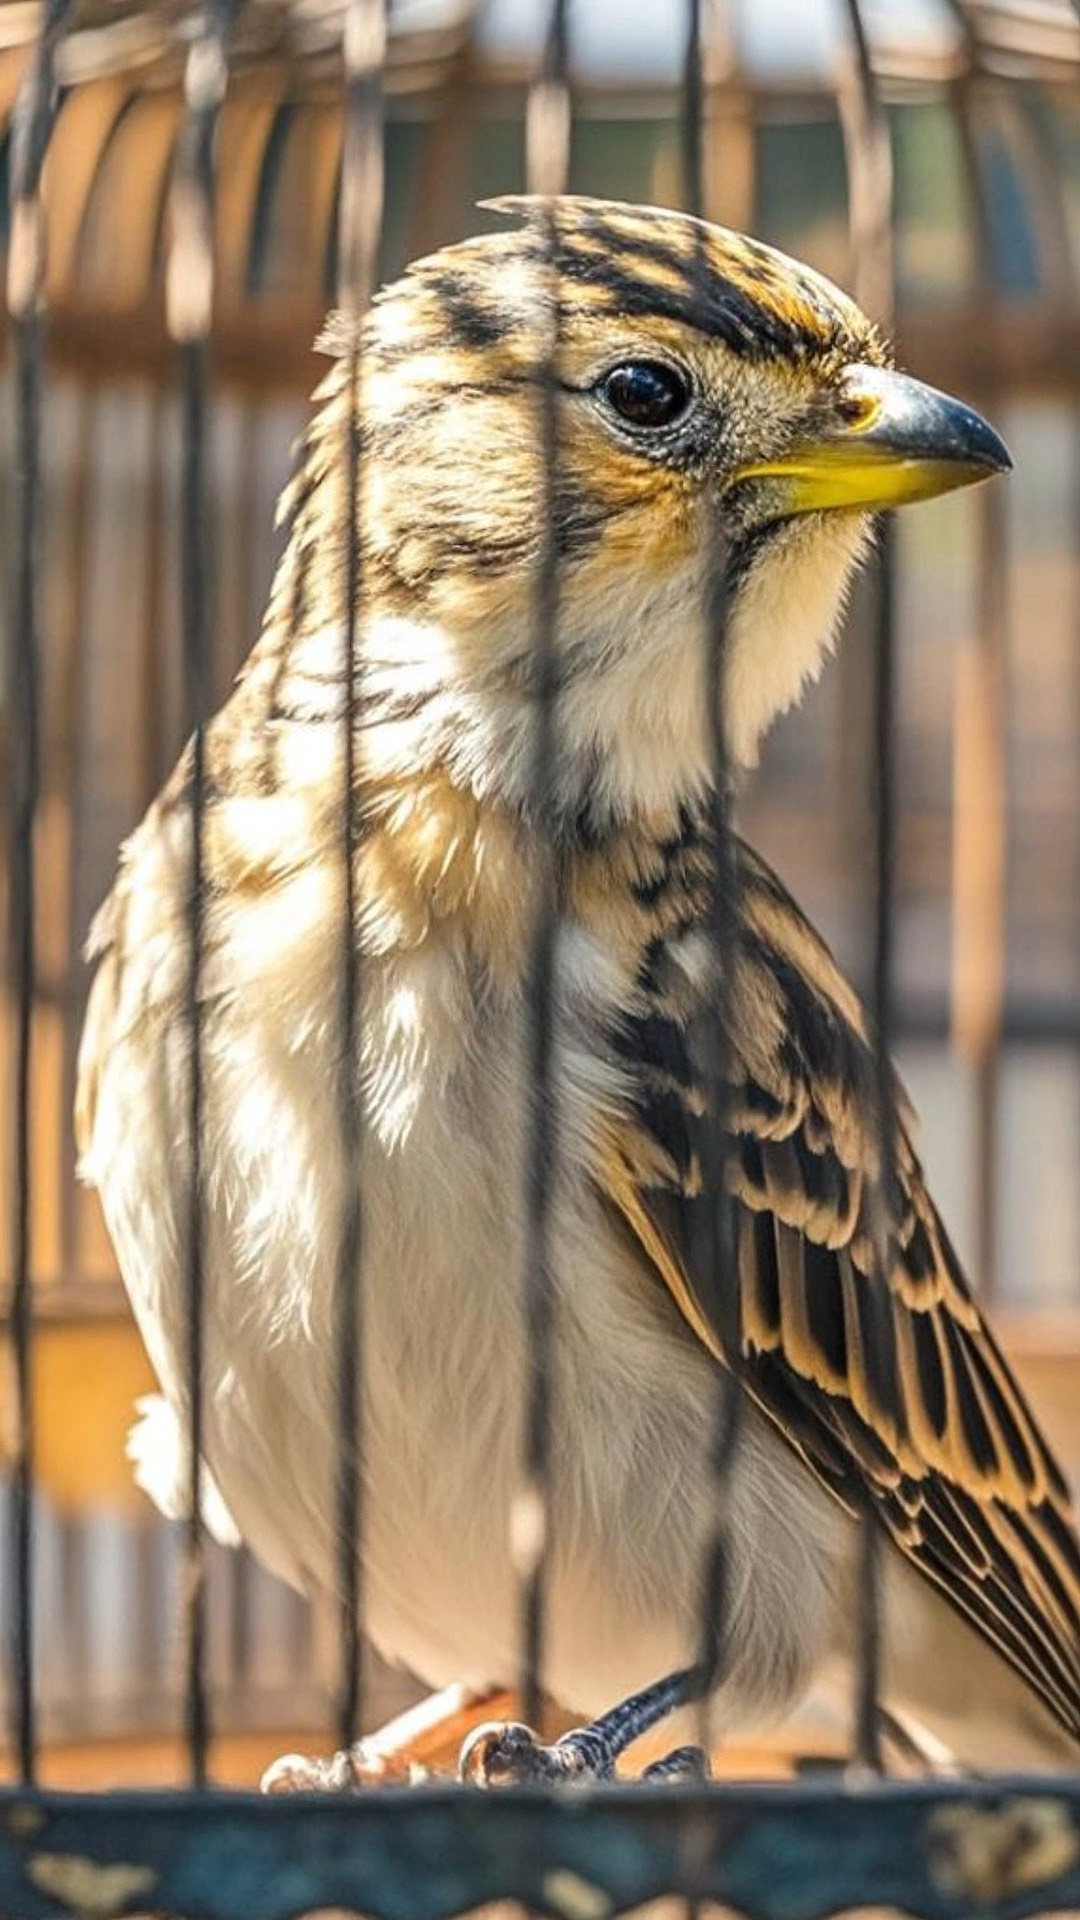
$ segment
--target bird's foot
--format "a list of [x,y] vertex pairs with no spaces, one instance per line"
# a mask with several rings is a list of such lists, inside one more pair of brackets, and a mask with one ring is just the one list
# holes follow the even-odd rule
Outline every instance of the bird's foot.
[[368,1742],[361,1740],[349,1749],[341,1750],[328,1757],[289,1753],[281,1756],[266,1769],[260,1781],[260,1792],[272,1795],[300,1792],[335,1793],[357,1791],[375,1786],[413,1782],[420,1770],[408,1754],[382,1754]]
[[[543,1744],[531,1728],[516,1722],[488,1722],[473,1729],[461,1746],[458,1773],[464,1782],[484,1787],[613,1779],[617,1763],[628,1746],[694,1695],[693,1674],[681,1671],[630,1697],[587,1726],[572,1729],[550,1745]],[[649,1779],[709,1777],[708,1759],[700,1748],[682,1747],[646,1769]]]
[[474,1729],[462,1744],[459,1760],[459,1775],[465,1783],[482,1786],[534,1784],[609,1778],[613,1772],[616,1756],[605,1741],[596,1738],[591,1728],[574,1729],[547,1746],[531,1728],[518,1722],[488,1722]]
[[274,1761],[261,1778],[261,1791],[271,1794],[294,1792],[348,1792],[388,1784],[408,1784],[453,1766],[464,1732],[477,1721],[479,1714],[510,1705],[511,1696],[495,1688],[481,1692],[455,1684],[430,1695],[349,1748],[326,1758],[289,1753]]
[[684,1781],[707,1781],[713,1777],[708,1753],[699,1745],[684,1745],[663,1756],[643,1770],[642,1779],[650,1781],[679,1780]]
[[[517,1722],[488,1723],[474,1730],[463,1743],[459,1763],[460,1778],[468,1784],[488,1787],[598,1781],[613,1779],[621,1749],[597,1731],[597,1726],[577,1728],[550,1745],[543,1744],[531,1728]],[[712,1777],[708,1756],[700,1746],[682,1746],[648,1766],[640,1777],[650,1781],[675,1780],[706,1780]]]

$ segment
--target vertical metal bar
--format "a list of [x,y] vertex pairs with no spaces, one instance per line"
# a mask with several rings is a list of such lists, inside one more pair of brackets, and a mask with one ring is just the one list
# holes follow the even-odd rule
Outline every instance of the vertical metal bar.
[[527,179],[530,190],[543,196],[539,219],[544,254],[538,359],[536,368],[541,527],[532,614],[536,709],[530,787],[536,844],[529,957],[526,1051],[529,1102],[526,1135],[524,1272],[525,1392],[522,1480],[511,1515],[511,1549],[521,1582],[520,1693],[524,1720],[535,1725],[540,1715],[546,1627],[546,1582],[551,1549],[551,1371],[556,1300],[551,1244],[551,1213],[558,1152],[558,1112],[553,1070],[555,993],[553,974],[557,899],[557,878],[553,812],[558,748],[557,697],[558,546],[556,520],[559,473],[557,368],[560,336],[557,196],[565,190],[568,175],[571,111],[568,71],[568,0],[552,0],[540,72],[528,99],[526,134]]
[[[719,516],[706,540],[709,558],[701,609],[710,745],[709,833],[712,861],[705,930],[711,947],[711,1001],[702,1034],[705,1111],[702,1124],[702,1190],[711,1203],[699,1211],[689,1250],[692,1284],[719,1332],[728,1367],[719,1375],[708,1457],[713,1492],[712,1519],[704,1545],[699,1598],[699,1740],[707,1754],[714,1744],[711,1698],[727,1664],[727,1610],[729,1569],[725,1512],[741,1427],[742,1400],[738,1385],[741,1333],[736,1274],[735,1214],[725,1172],[729,1142],[724,1119],[730,1074],[728,1000],[733,962],[738,878],[732,818],[732,782],[724,707],[727,628],[727,549]],[[688,211],[701,220],[708,210],[705,174],[707,89],[702,0],[687,0],[681,93],[683,200]],[[695,262],[698,302],[706,310],[707,235],[701,228]],[[694,1897],[687,1902],[688,1914],[698,1912]]]
[[682,100],[680,122],[682,157],[682,188],[684,205],[687,212],[699,219],[705,216],[704,150],[705,132],[704,117],[705,99],[703,57],[702,0],[688,0],[682,75]]
[[343,909],[340,1001],[339,1125],[345,1174],[335,1277],[335,1326],[337,1347],[339,1600],[339,1690],[337,1724],[340,1746],[347,1751],[357,1742],[362,1724],[361,1591],[362,1513],[362,1228],[360,1154],[363,1117],[360,1061],[362,1029],[361,984],[357,926],[357,867],[360,839],[359,786],[362,770],[358,725],[362,704],[362,635],[363,553],[361,513],[362,320],[376,280],[383,208],[383,125],[382,78],[387,32],[386,0],[348,0],[344,24],[345,119],[338,233],[338,302],[349,324],[346,348],[348,395],[342,451],[345,476],[343,655],[343,810],[342,847]]
[[34,835],[39,792],[40,572],[42,523],[41,450],[42,311],[46,239],[39,184],[56,108],[55,55],[70,0],[46,0],[40,33],[14,109],[11,156],[11,229],[8,258],[7,299],[14,346],[15,450],[12,497],[12,596],[8,670],[11,702],[10,748],[12,775],[9,850],[9,927],[11,991],[14,1011],[13,1060],[11,1311],[15,1396],[15,1447],[11,1481],[9,1559],[11,1573],[10,1634],[12,1737],[21,1782],[32,1785],[36,1771],[33,1623],[34,1488],[33,1307],[30,1261],[31,1207],[31,1053],[36,969]]
[[[877,1194],[872,1200],[875,1252],[874,1285],[882,1290],[878,1312],[867,1317],[871,1335],[888,1309],[884,1297],[891,1257],[891,1235],[888,1218],[896,1145],[890,1080],[894,1008],[893,966],[896,830],[895,683],[895,543],[892,523],[886,520],[880,529],[874,627],[873,725],[874,761],[872,780],[873,851],[873,962],[871,1004],[873,1020],[879,1166]],[[857,1593],[857,1652],[853,1760],[870,1771],[882,1770],[879,1711],[881,1656],[880,1588],[882,1535],[875,1516],[868,1512],[861,1525]]]
[[[895,1119],[890,1083],[894,1004],[895,760],[895,549],[891,522],[885,520],[881,531],[875,614],[873,821],[873,949],[872,1006],[876,1075],[879,1176],[872,1202],[875,1251],[874,1283],[883,1314],[891,1250],[888,1218],[896,1152]],[[848,175],[850,221],[856,296],[871,316],[889,325],[894,313],[893,178],[889,128],[879,97],[859,0],[845,0],[851,39],[851,70],[839,87],[838,98]],[[879,1717],[880,1641],[879,1599],[881,1534],[875,1516],[868,1512],[861,1527],[857,1598],[857,1656],[853,1758],[858,1765],[877,1772],[881,1766]]]
[[[1000,487],[985,487],[972,505],[977,517],[975,634],[960,656],[954,707],[952,1040],[973,1064],[976,1085],[975,1248],[978,1287],[984,1298],[993,1298],[998,1282],[998,1229],[997,1216],[1001,1051],[1005,989],[1007,792],[1006,787],[1007,522],[1005,495]],[[965,36],[965,68],[954,94],[976,250],[975,290],[979,311],[991,319],[996,301],[992,224],[975,123],[974,66],[979,48],[964,9],[958,13]]]
[[204,826],[207,795],[206,726],[210,707],[213,629],[211,516],[207,416],[214,271],[213,209],[216,129],[228,79],[227,41],[240,0],[208,0],[185,67],[186,115],[177,148],[171,198],[171,235],[166,278],[166,312],[170,335],[177,344],[180,364],[182,455],[181,500],[181,581],[185,696],[191,736],[190,785],[191,848],[187,908],[189,945],[185,1013],[189,1044],[187,1102],[188,1176],[184,1230],[186,1310],[185,1370],[190,1439],[189,1517],[184,1559],[185,1713],[190,1773],[196,1787],[205,1784],[210,1733],[206,1667],[205,1539],[201,1516],[204,1437],[205,1210],[203,1136],[205,1098],[201,999],[205,936]]

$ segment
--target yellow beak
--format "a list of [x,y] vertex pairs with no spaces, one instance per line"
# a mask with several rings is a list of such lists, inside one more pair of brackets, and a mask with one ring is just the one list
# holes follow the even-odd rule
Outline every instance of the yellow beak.
[[977,412],[958,400],[905,375],[858,364],[846,370],[835,423],[792,447],[785,456],[740,468],[733,481],[772,479],[777,483],[777,517],[827,508],[882,509],[933,497],[1012,468],[1011,458],[1001,438]]

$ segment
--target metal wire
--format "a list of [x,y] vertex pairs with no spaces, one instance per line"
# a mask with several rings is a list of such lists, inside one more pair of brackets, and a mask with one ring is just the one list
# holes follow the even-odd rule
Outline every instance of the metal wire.
[[[976,1082],[975,1245],[977,1283],[985,1300],[994,1298],[998,1280],[997,1220],[1001,1059],[1005,1012],[1005,807],[1005,674],[1007,639],[1007,534],[1005,497],[1000,487],[981,488],[972,508],[977,516],[977,602],[973,646],[959,658],[955,711],[953,884],[954,912],[951,1036],[973,1062]],[[976,123],[977,90],[972,84],[978,43],[962,9],[966,56],[964,71],[953,92],[976,255],[975,287],[981,311],[990,319],[997,301],[992,221]]]
[[[893,989],[896,760],[893,715],[895,692],[895,648],[894,533],[887,521],[880,531],[874,624],[873,739],[872,817],[873,961],[871,1002],[877,1090],[878,1192],[870,1197],[874,1226],[876,1308],[866,1314],[869,1341],[875,1341],[883,1359],[888,1349],[882,1322],[888,1310],[885,1294],[892,1243],[887,1214],[893,1187],[896,1151],[895,1124],[890,1080],[893,1027]],[[883,1539],[877,1516],[868,1511],[861,1524],[857,1576],[857,1630],[853,1760],[869,1771],[881,1771],[882,1759],[879,1706],[881,1659],[881,1559]]]
[[47,0],[39,38],[20,90],[14,113],[11,158],[11,233],[9,242],[7,296],[14,350],[15,444],[11,529],[13,586],[9,640],[11,795],[9,851],[9,925],[11,989],[14,1007],[13,1152],[11,1272],[11,1324],[14,1363],[15,1425],[10,1507],[10,1648],[13,1743],[22,1784],[34,1784],[37,1763],[33,1607],[34,1505],[33,1308],[31,1264],[31,1077],[33,1014],[36,977],[34,833],[40,782],[39,741],[40,636],[42,303],[45,266],[44,226],[39,194],[41,173],[55,112],[55,58],[70,0]]
[[181,495],[181,590],[185,702],[191,735],[190,794],[191,847],[187,902],[188,952],[185,1016],[189,1047],[187,1099],[188,1175],[185,1223],[185,1377],[189,1414],[190,1456],[184,1578],[185,1716],[190,1774],[196,1787],[206,1782],[210,1728],[206,1670],[205,1540],[202,1513],[204,1434],[204,1331],[206,1312],[204,1128],[205,1096],[202,1024],[202,980],[205,940],[204,827],[207,795],[206,724],[210,710],[213,613],[213,543],[209,494],[208,385],[214,266],[213,217],[215,135],[228,80],[228,38],[240,0],[208,0],[198,36],[191,46],[185,69],[186,115],[177,148],[171,202],[172,226],[166,280],[167,322],[179,352],[182,456]]
[[530,94],[527,124],[527,171],[529,188],[546,196],[540,223],[545,256],[541,345],[537,375],[542,531],[533,606],[536,716],[531,785],[536,844],[533,915],[529,962],[527,1060],[530,1105],[527,1137],[525,1298],[526,1384],[523,1481],[512,1519],[512,1547],[522,1581],[520,1696],[525,1720],[535,1722],[540,1712],[545,1632],[545,1586],[550,1553],[551,1373],[556,1283],[551,1262],[550,1221],[557,1148],[556,1090],[554,1080],[554,944],[557,908],[555,832],[553,809],[557,741],[557,684],[558,554],[556,521],[558,476],[557,361],[560,329],[556,261],[557,217],[551,198],[566,188],[569,141],[566,0],[555,0],[549,20],[541,73]]
[[363,1236],[360,1159],[363,1120],[361,1068],[362,1010],[358,922],[357,866],[360,843],[359,789],[362,772],[359,725],[362,708],[362,635],[363,549],[361,523],[362,318],[375,283],[382,223],[383,185],[382,69],[386,47],[387,21],[385,0],[348,0],[344,26],[345,120],[338,232],[338,301],[348,323],[346,352],[349,396],[342,451],[345,482],[343,649],[343,807],[341,852],[343,889],[338,1106],[344,1181],[335,1277],[338,1432],[338,1521],[339,1683],[337,1729],[341,1748],[348,1751],[359,1738],[363,1714],[360,1625],[362,1602],[362,1504]]
[[[704,1113],[701,1128],[701,1181],[706,1204],[694,1210],[689,1255],[692,1284],[719,1334],[728,1367],[720,1373],[708,1457],[713,1495],[712,1520],[705,1544],[701,1583],[696,1684],[699,1688],[700,1745],[709,1753],[713,1744],[711,1693],[727,1666],[729,1572],[725,1512],[740,1431],[742,1402],[737,1382],[741,1345],[735,1250],[735,1214],[725,1173],[730,1144],[725,1123],[730,1075],[728,1002],[734,955],[738,881],[731,811],[732,789],[724,710],[727,628],[727,546],[719,514],[712,509],[713,524],[705,532],[708,561],[702,604],[704,667],[710,754],[709,834],[713,860],[705,927],[712,953],[710,1006],[702,1026]],[[706,57],[701,0],[688,0],[681,91],[683,199],[688,210],[700,219],[706,213]],[[700,309],[706,310],[707,243],[702,229],[695,259]]]
[[551,1501],[552,1357],[557,1294],[551,1247],[551,1214],[557,1170],[558,1122],[554,1062],[555,996],[554,968],[557,888],[554,806],[558,740],[557,710],[558,530],[559,451],[557,410],[560,327],[557,269],[558,226],[554,196],[565,190],[569,157],[568,0],[553,0],[539,75],[531,90],[527,113],[527,176],[530,189],[544,196],[538,220],[544,258],[540,299],[540,340],[536,375],[541,527],[532,609],[535,716],[530,787],[534,843],[533,894],[527,989],[526,1067],[529,1101],[526,1136],[524,1271],[525,1390],[522,1480],[511,1514],[511,1550],[520,1581],[520,1695],[524,1720],[534,1725],[540,1715],[546,1626],[546,1584],[551,1548]]
[[680,120],[682,159],[682,198],[686,211],[698,219],[705,215],[704,147],[705,91],[701,0],[688,0],[682,72],[682,98]]
[[[876,1074],[879,1175],[871,1203],[875,1266],[870,1289],[878,1310],[868,1315],[871,1340],[877,1325],[883,1354],[888,1275],[892,1249],[888,1215],[895,1182],[896,1137],[892,1086],[895,829],[895,636],[894,545],[891,521],[881,528],[876,586],[873,709],[873,835],[872,870],[873,957],[871,1001]],[[892,170],[888,123],[881,105],[859,0],[845,0],[852,46],[851,85],[838,91],[847,168],[856,297],[873,317],[890,324],[893,315]],[[881,1529],[870,1510],[862,1520],[857,1577],[857,1643],[853,1760],[868,1771],[882,1770],[879,1704],[881,1649],[880,1595]]]

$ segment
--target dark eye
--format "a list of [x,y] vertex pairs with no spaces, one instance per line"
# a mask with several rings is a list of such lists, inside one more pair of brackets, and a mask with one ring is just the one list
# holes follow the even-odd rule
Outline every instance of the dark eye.
[[606,374],[600,382],[598,390],[609,406],[627,423],[640,428],[660,428],[671,424],[685,412],[690,400],[689,382],[680,371],[664,363],[641,361],[619,365]]

